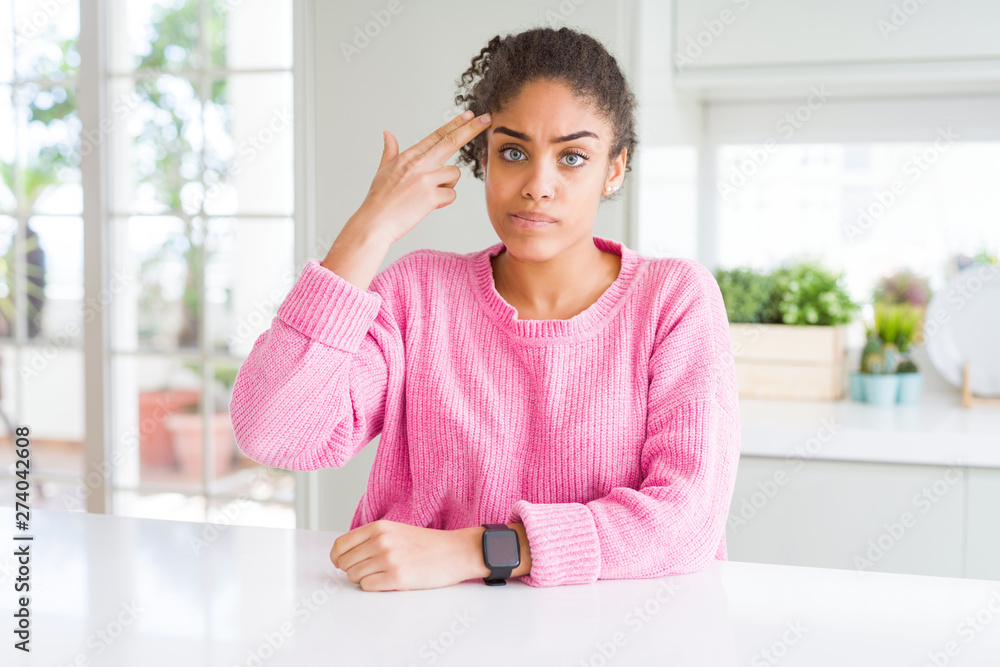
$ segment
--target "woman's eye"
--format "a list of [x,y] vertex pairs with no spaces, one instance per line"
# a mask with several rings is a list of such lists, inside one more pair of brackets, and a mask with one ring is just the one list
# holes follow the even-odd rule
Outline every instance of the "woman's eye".
[[[521,154],[521,152],[516,148],[505,148],[500,151],[501,153],[502,154],[511,152]],[[510,160],[513,161],[519,161],[519,160],[515,158],[516,159]]]
[[[517,155],[523,156],[523,152],[515,147],[507,147],[500,149],[499,153],[506,156],[507,161],[514,162],[523,161]],[[583,155],[576,153],[569,153],[562,158],[565,160],[573,160],[570,162],[566,162],[567,166],[574,168],[578,168],[584,165],[587,160]]]

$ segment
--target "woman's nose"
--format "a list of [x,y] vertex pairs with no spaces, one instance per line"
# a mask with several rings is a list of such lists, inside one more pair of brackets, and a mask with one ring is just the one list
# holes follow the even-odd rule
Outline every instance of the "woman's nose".
[[522,196],[534,199],[553,198],[558,178],[557,165],[538,162],[528,168],[529,173],[522,189]]

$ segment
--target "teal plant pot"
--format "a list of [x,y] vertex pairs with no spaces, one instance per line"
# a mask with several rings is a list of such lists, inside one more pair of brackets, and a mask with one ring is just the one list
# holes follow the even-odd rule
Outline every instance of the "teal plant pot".
[[899,378],[898,374],[865,374],[863,378],[863,389],[866,401],[873,404],[886,405],[896,404],[899,392]]
[[904,404],[910,404],[917,403],[920,397],[923,379],[921,372],[914,373],[898,373],[900,388],[899,386],[898,402]]
[[855,401],[864,401],[865,399],[863,377],[864,379],[864,374],[860,372],[852,372],[849,376],[849,389],[851,398]]

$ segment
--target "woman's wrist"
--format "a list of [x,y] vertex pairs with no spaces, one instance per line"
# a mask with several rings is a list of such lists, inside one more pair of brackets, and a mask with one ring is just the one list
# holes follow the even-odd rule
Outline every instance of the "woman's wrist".
[[[482,536],[486,529],[481,526],[477,526],[462,530],[465,546],[464,550],[468,579],[489,577],[492,571],[486,566],[483,554],[482,541]],[[517,531],[520,551],[520,565],[511,572],[511,578],[527,575],[530,571],[531,564],[530,549],[523,523],[508,523],[507,526]]]

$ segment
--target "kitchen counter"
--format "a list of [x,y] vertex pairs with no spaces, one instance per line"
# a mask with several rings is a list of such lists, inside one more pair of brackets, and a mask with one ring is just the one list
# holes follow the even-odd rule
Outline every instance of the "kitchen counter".
[[[533,588],[515,580],[500,588],[467,581],[447,588],[414,591],[364,592],[329,562],[328,553],[338,533],[181,522],[52,511],[32,511],[30,533],[31,654],[14,650],[11,632],[5,632],[3,665],[201,666],[366,665],[594,665],[807,665],[811,667],[854,665],[996,665],[1000,651],[1000,582],[717,561],[699,573],[654,579],[600,580],[590,585]],[[11,619],[16,607],[14,549],[13,508],[2,507],[0,517],[5,527],[0,604],[4,618]]]
[[823,460],[858,461],[1000,468],[1000,407],[988,406],[962,407],[958,393],[925,394],[917,404],[881,406],[845,399],[834,401],[756,399],[741,398],[742,456],[813,458]]

